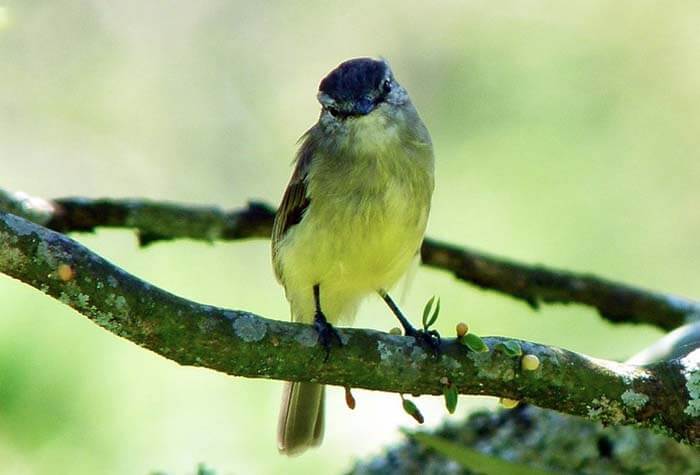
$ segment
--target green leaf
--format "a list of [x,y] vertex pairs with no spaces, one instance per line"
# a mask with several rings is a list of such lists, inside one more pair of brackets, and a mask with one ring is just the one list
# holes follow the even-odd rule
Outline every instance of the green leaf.
[[551,475],[552,473],[539,468],[533,467],[504,460],[495,456],[485,454],[467,446],[459,444],[438,436],[419,432],[413,433],[404,431],[407,435],[420,444],[454,461],[466,470],[473,471],[478,470],[478,473],[486,475],[500,475],[504,474],[515,475]]
[[523,354],[522,349],[520,345],[517,341],[511,340],[510,340],[497,344],[494,349],[502,352],[511,357],[518,357]]
[[428,321],[427,325],[425,328],[426,330],[435,323],[438,317],[440,310],[440,298],[438,297],[436,301],[435,307],[433,312],[431,316]]
[[458,340],[461,344],[467,347],[471,350],[475,352],[484,352],[489,351],[488,347],[480,337],[473,333],[469,333],[462,338]]
[[404,411],[412,417],[418,422],[422,424],[424,422],[424,418],[422,414],[415,404],[411,401],[407,399],[402,399],[402,404]]
[[456,387],[451,384],[443,387],[443,392],[445,400],[445,404],[447,409],[450,414],[454,413],[456,409],[458,400],[458,393]]
[[422,318],[423,328],[427,330],[429,326],[428,321],[430,313],[433,303],[435,299],[435,295],[428,300],[428,301],[424,307],[423,312]]

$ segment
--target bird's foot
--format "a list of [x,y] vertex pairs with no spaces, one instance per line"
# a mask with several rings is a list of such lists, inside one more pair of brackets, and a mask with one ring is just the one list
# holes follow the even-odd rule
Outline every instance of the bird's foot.
[[317,311],[314,318],[314,327],[318,335],[318,340],[325,351],[324,363],[328,360],[331,348],[334,343],[338,346],[342,346],[342,341],[338,332],[327,320],[323,312]]
[[441,354],[441,338],[439,333],[435,330],[418,330],[411,326],[409,326],[404,328],[405,335],[413,337],[420,345],[431,350],[436,356]]

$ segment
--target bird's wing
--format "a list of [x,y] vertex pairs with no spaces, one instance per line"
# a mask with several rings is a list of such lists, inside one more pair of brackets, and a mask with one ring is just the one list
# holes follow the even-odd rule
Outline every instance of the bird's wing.
[[303,142],[297,155],[295,168],[276,214],[273,226],[271,241],[272,245],[272,260],[277,280],[282,281],[281,266],[277,258],[277,249],[280,242],[291,228],[302,220],[304,214],[310,203],[310,199],[307,195],[306,181],[309,167],[313,158],[313,147],[311,143],[311,130],[303,138]]

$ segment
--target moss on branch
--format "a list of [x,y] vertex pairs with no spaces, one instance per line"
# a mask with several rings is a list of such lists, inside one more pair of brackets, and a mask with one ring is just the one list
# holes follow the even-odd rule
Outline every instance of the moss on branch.
[[[577,303],[595,308],[602,317],[612,322],[645,323],[669,330],[700,319],[700,303],[690,299],[646,290],[594,276],[534,265],[525,264],[426,238],[421,249],[422,263],[426,266],[451,272],[459,279],[484,289],[493,290],[523,301],[535,309],[542,303]],[[65,198],[50,200],[33,197],[24,193],[10,193],[0,189],[0,210],[16,214],[54,230],[64,233],[79,231],[91,232],[101,227],[134,229],[141,245],[147,245],[157,241],[185,238],[210,241],[255,238],[269,238],[275,211],[274,207],[258,202],[251,202],[245,207],[227,212],[217,207],[195,206],[141,199],[111,199]]]
[[[585,416],[614,424],[640,424],[663,430],[678,439],[700,445],[700,416],[694,412],[699,397],[693,384],[700,375],[700,349],[680,359],[644,366],[635,366],[596,359],[561,349],[523,341],[518,342],[524,353],[537,356],[541,363],[535,371],[522,371],[519,360],[499,351],[471,352],[453,339],[444,339],[441,357],[435,357],[410,338],[363,329],[338,329],[345,345],[335,350],[326,363],[312,327],[264,318],[243,310],[227,310],[192,302],[169,293],[127,273],[66,236],[14,215],[0,212],[0,271],[32,286],[70,306],[107,330],[183,365],[200,366],[238,376],[304,381],[409,394],[442,394],[446,380],[462,394],[485,394],[516,399],[571,414]],[[490,337],[483,339],[490,349],[512,340]]]

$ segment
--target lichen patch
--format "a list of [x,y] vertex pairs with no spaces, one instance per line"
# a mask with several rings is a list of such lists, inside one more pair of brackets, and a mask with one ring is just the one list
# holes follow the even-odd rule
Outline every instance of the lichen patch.
[[266,335],[267,327],[265,323],[258,318],[250,314],[241,312],[233,322],[232,326],[236,335],[244,341],[249,343],[253,342],[257,342],[263,339]]
[[624,405],[630,408],[635,411],[639,410],[646,405],[649,400],[649,396],[643,393],[638,393],[631,389],[627,389],[621,396],[621,399]]
[[689,398],[688,403],[683,412],[692,417],[700,417],[700,349],[696,349],[681,360],[683,367],[683,374],[686,380],[686,387]]

